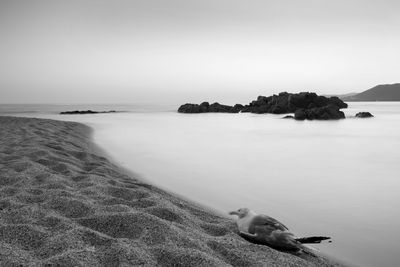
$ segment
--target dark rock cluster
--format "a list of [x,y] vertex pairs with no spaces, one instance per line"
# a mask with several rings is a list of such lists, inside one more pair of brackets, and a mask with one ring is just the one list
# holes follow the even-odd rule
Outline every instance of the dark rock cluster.
[[[345,118],[344,113],[339,110],[342,108],[347,108],[347,104],[345,103],[337,97],[329,97],[319,96],[315,93],[305,92],[295,94],[283,92],[278,95],[273,95],[268,97],[264,96],[260,96],[255,100],[246,105],[237,104],[233,106],[223,105],[216,103],[210,105],[207,101],[199,105],[197,104],[185,104],[179,107],[178,112],[185,113],[223,112],[228,113],[248,112],[260,114],[267,113],[278,114],[295,113],[294,118],[297,120],[302,120],[306,119],[310,120],[317,119],[321,120],[338,119]],[[286,116],[285,118],[290,118],[290,116]]]
[[366,118],[375,117],[369,112],[360,112],[356,114],[355,117],[360,118]]
[[67,111],[61,112],[59,113],[63,115],[67,115],[84,114],[89,114],[106,113],[113,113],[117,112],[115,110],[105,111],[99,111],[85,110],[79,111],[81,110],[76,110],[74,111]]
[[210,105],[208,102],[204,102],[199,105],[197,104],[185,104],[179,107],[178,112],[183,113],[201,113],[212,112],[233,113],[238,113],[243,109],[243,105],[239,104],[237,104],[234,106],[224,105],[217,103],[217,102]]
[[260,113],[269,113],[278,114],[293,113],[299,109],[308,109],[319,108],[331,105],[335,106],[339,108],[347,108],[347,104],[343,102],[343,101],[336,97],[332,97],[328,98],[323,96],[318,96],[316,93],[304,92],[296,94],[286,93],[288,92],[283,92],[278,95],[268,96],[270,97],[260,96],[255,100],[248,105],[243,108],[242,112]]
[[313,119],[320,120],[328,120],[341,119],[345,118],[345,114],[336,106],[332,105],[327,105],[329,106],[317,107],[309,109],[299,109],[295,111],[294,115],[294,119],[299,120],[315,120]]

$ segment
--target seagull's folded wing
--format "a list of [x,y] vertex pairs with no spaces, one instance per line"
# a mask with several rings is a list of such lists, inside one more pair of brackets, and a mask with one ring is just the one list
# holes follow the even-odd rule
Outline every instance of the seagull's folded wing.
[[255,227],[258,226],[268,226],[268,228],[271,228],[276,230],[287,231],[288,229],[287,227],[275,219],[266,215],[256,215],[253,219],[250,225],[249,229],[249,233],[254,234],[255,232]]

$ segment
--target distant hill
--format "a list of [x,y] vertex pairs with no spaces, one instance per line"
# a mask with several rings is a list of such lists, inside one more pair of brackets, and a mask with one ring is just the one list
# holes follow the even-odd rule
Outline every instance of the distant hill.
[[379,85],[372,88],[361,93],[357,94],[346,95],[338,96],[340,98],[344,101],[400,101],[400,83],[395,83],[397,84],[391,84]]
[[342,95],[334,94],[323,94],[323,96],[327,97],[331,97],[335,96],[340,98],[341,99],[348,98],[352,96],[356,95],[359,93],[351,92],[353,93],[341,94]]

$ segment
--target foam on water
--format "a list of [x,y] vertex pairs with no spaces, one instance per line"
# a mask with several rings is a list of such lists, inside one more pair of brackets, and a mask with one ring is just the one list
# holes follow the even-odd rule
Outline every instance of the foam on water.
[[297,121],[280,119],[282,115],[228,114],[179,114],[175,112],[139,112],[89,115],[82,116],[32,115],[36,116],[85,122],[95,128],[95,141],[125,167],[137,173],[157,185],[224,212],[246,206],[279,219],[300,236],[313,235],[333,236],[333,243],[317,246],[324,252],[359,266],[398,266],[399,236],[400,180],[400,102],[382,103],[351,103],[349,109],[345,110],[347,116],[363,111],[369,111],[376,116],[372,119],[360,119],[350,118],[338,121]]

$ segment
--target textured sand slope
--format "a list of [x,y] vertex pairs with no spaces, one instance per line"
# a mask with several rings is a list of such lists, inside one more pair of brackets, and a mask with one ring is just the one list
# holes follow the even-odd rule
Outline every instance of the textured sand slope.
[[39,119],[0,117],[0,266],[40,266],[48,264],[62,266],[131,266],[135,265],[160,266],[331,266],[327,260],[320,258],[301,258],[273,250],[267,247],[248,243],[237,235],[234,223],[230,220],[211,213],[198,206],[178,198],[159,189],[130,177],[101,155],[89,141],[90,129],[82,124]]

